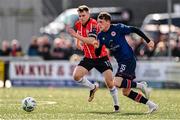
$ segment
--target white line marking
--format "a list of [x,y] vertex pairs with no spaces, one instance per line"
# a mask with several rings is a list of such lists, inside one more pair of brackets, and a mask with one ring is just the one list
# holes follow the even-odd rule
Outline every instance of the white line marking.
[[[17,105],[21,104],[21,100],[11,100],[3,99],[5,100],[1,99],[0,100],[0,105],[2,105],[6,104],[6,106],[8,102],[8,105]],[[57,102],[53,101],[40,101],[36,100],[37,104],[40,105],[48,104],[49,105],[57,104]]]

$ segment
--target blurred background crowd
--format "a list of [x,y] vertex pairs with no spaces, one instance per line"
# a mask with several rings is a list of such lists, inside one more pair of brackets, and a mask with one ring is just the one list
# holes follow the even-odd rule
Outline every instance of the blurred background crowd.
[[[52,41],[49,40],[48,36],[41,36],[39,37],[33,36],[31,40],[31,42],[26,52],[22,48],[24,47],[20,44],[18,40],[14,39],[10,42],[7,40],[3,40],[1,44],[0,52],[0,56],[10,56],[14,57],[27,56],[39,56],[46,60],[68,60],[72,58],[70,57],[77,55],[81,56],[83,55],[82,51],[78,50],[75,45],[73,40],[70,40],[58,37],[59,38],[56,38]],[[153,40],[156,41],[156,45],[154,49],[148,49],[143,39],[137,36],[132,35],[126,36],[126,38],[129,44],[133,49],[135,52],[136,56],[144,58],[147,57],[164,57],[168,56],[168,45],[170,45],[171,55],[174,57],[180,57],[180,31],[178,34],[174,35],[175,37],[170,38],[170,42],[168,42],[168,38],[169,38],[167,34],[161,34],[158,40]]]
[[[69,8],[75,8],[83,3],[89,6],[92,10],[92,17],[96,19],[97,15],[100,11],[106,11],[111,13],[114,20],[113,23],[116,23],[120,22],[125,24],[139,27],[151,39],[155,41],[155,49],[148,49],[143,40],[139,37],[133,34],[126,36],[128,42],[135,52],[136,56],[139,58],[164,57],[169,56],[176,57],[180,57],[180,4],[179,0],[166,0],[168,1],[160,0],[159,1],[153,0],[149,0],[145,2],[144,0],[133,1],[129,0],[125,1],[122,0],[108,1],[104,4],[103,0],[96,1],[96,5],[92,1],[87,3],[82,0],[77,1],[69,0],[70,1],[62,0],[61,1],[55,0],[38,1],[34,0],[30,1],[16,0],[13,2],[9,3],[8,0],[0,0],[0,27],[3,28],[0,33],[0,40],[1,44],[0,51],[0,57],[6,57],[10,56],[12,57],[33,56],[41,57],[46,60],[79,60],[83,54],[82,51],[78,50],[75,45],[74,39],[66,33],[65,29],[65,25],[69,24],[72,28],[74,23],[78,18],[77,13],[75,13],[76,10]],[[141,12],[141,8],[133,4],[143,4],[146,9]],[[172,5],[169,9],[167,5],[168,4]],[[6,22],[10,23],[10,25],[4,23]],[[125,4],[130,3],[132,4]],[[165,13],[167,14],[160,14]]]

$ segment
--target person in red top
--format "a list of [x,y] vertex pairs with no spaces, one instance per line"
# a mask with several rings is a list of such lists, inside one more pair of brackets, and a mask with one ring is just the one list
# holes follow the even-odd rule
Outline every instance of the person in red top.
[[67,31],[74,37],[77,38],[77,47],[84,51],[84,57],[76,67],[74,71],[73,76],[74,80],[78,82],[80,84],[90,88],[90,93],[88,101],[90,102],[92,101],[94,97],[94,93],[96,92],[98,88],[98,84],[93,84],[85,77],[84,76],[93,68],[94,68],[100,72],[101,73],[102,73],[105,79],[105,82],[110,91],[110,93],[112,96],[114,104],[114,111],[117,112],[119,111],[118,94],[116,87],[114,85],[112,71],[112,66],[109,60],[107,51],[105,46],[103,46],[100,56],[97,57],[95,54],[95,50],[97,46],[98,48],[98,43],[96,39],[98,31],[97,21],[94,19],[90,18],[90,14],[89,9],[87,6],[83,5],[81,6],[79,6],[77,10],[78,11],[79,19],[75,24],[75,26],[76,32],[74,29],[67,27]]
[[[97,21],[95,19],[89,18],[87,22],[86,22],[84,26],[81,21],[82,20],[79,20],[75,23],[75,27],[77,31],[78,34],[84,37],[88,37],[86,38],[90,37],[95,38],[97,37],[98,30],[99,32],[97,25]],[[93,44],[92,43],[97,41],[91,40],[89,44],[88,43],[84,43],[83,46],[80,46],[80,49],[84,50],[84,55],[87,59],[88,58],[94,59],[97,58],[95,54],[95,48]],[[105,45],[102,49],[100,57],[108,56],[107,55],[107,53]],[[79,45],[80,44],[80,40],[78,40]]]

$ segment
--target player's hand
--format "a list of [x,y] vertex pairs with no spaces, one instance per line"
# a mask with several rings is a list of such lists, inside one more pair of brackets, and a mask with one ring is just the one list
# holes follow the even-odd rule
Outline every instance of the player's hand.
[[153,49],[154,47],[154,41],[150,40],[151,41],[147,44],[148,48]]
[[93,41],[94,48],[98,48],[99,46],[99,42],[96,40]]
[[77,39],[76,38],[76,43],[75,41],[76,46],[79,50],[83,50],[83,45],[82,41],[81,41]]
[[77,35],[76,31],[68,26],[67,25],[66,30],[67,32],[74,37],[78,36]]

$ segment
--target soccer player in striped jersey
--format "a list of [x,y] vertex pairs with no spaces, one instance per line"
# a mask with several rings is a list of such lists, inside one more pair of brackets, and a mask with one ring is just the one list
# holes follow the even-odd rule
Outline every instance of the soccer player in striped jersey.
[[[90,102],[92,101],[94,97],[94,93],[97,91],[98,87],[98,85],[97,84],[93,84],[85,77],[84,76],[93,68],[94,68],[104,75],[105,81],[106,84],[109,89],[111,95],[112,95],[114,106],[114,110],[115,112],[119,111],[118,96],[117,88],[114,85],[112,71],[112,67],[108,57],[108,54],[105,46],[103,46],[99,56],[97,57],[95,54],[95,47],[97,47],[97,39],[96,41],[98,31],[97,22],[95,19],[90,18],[90,14],[89,9],[87,6],[83,5],[81,6],[79,6],[77,10],[78,11],[79,19],[75,24],[75,26],[76,32],[74,29],[70,28],[67,27],[67,31],[74,37],[77,38],[77,47],[84,51],[84,57],[77,66],[74,71],[73,77],[75,81],[82,85],[86,86],[86,87],[90,88],[90,93],[88,101]],[[83,44],[80,43],[82,42]]]

